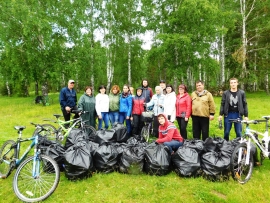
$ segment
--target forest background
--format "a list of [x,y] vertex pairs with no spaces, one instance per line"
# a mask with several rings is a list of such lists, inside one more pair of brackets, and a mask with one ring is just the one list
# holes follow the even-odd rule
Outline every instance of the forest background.
[[[4,0],[0,6],[0,90],[2,95],[30,96],[30,91],[39,96],[42,87],[48,92],[58,92],[72,77],[76,82],[76,88],[79,93],[87,85],[92,85],[96,90],[99,85],[104,84],[109,88],[114,84],[122,85],[126,83],[135,87],[139,87],[143,77],[147,78],[151,87],[156,86],[161,78],[176,86],[181,83],[187,84],[190,89],[194,89],[194,82],[199,79],[204,80],[207,88],[215,94],[227,86],[229,78],[236,77],[240,80],[241,88],[247,91],[255,91],[262,90],[269,93],[269,86],[270,18],[270,0],[264,0],[131,0],[98,0],[94,1],[86,0],[18,0],[14,1]],[[146,50],[144,42],[151,41],[150,45]]]

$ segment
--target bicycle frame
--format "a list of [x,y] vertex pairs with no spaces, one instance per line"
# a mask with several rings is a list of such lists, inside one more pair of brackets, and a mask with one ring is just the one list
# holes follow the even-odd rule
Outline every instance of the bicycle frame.
[[[66,133],[62,136],[66,137],[70,132],[81,120],[80,118],[74,119],[69,121],[65,121],[61,120],[58,118],[56,123],[60,126],[59,127],[57,131],[60,132],[62,130]],[[68,124],[73,123],[71,122],[75,122],[68,128],[64,128],[66,127],[63,125]]]

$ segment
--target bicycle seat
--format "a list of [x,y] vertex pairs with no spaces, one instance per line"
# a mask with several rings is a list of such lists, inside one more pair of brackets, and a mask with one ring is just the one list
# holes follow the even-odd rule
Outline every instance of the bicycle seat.
[[266,118],[264,119],[269,120],[270,119],[270,115],[266,116],[263,116],[263,118]]
[[57,114],[53,114],[53,117],[54,115],[57,119],[63,115]]
[[21,131],[27,127],[24,126],[14,126],[14,129]]

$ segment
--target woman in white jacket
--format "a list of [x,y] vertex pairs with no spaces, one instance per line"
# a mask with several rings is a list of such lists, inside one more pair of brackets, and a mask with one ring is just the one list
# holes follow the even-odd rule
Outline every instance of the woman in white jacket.
[[164,101],[164,113],[167,117],[170,122],[174,122],[176,118],[176,109],[175,105],[176,101],[176,95],[172,85],[168,84],[166,86],[166,93]]
[[98,129],[99,131],[102,127],[102,121],[104,121],[105,127],[107,130],[109,126],[109,114],[108,116],[109,108],[109,98],[107,94],[106,93],[106,87],[103,85],[102,84],[99,88],[99,93],[96,97],[96,105],[95,107],[98,118]]

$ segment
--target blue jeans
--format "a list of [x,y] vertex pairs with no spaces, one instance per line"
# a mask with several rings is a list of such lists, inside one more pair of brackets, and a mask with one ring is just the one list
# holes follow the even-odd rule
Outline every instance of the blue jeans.
[[[228,141],[229,139],[230,129],[231,131],[232,126],[232,122],[229,122],[229,119],[238,119],[242,120],[242,117],[240,117],[238,112],[229,112],[227,117],[224,118],[224,139]],[[241,137],[242,129],[242,124],[240,123],[234,123],[234,127],[236,135],[236,137]]]
[[105,128],[108,129],[109,125],[109,119],[108,112],[101,112],[101,114],[102,118],[100,119],[98,119],[98,129],[99,131],[102,127],[102,122],[103,120],[105,124]]
[[111,125],[113,125],[116,121],[118,124],[119,120],[119,112],[117,111],[113,111],[109,112],[109,117]]
[[125,120],[126,124],[127,130],[128,135],[131,131],[131,123],[130,119],[126,119],[127,115],[127,112],[119,112],[119,123],[123,124]]
[[173,151],[177,151],[178,148],[183,145],[183,142],[181,142],[177,140],[173,140],[169,142],[165,142],[163,143],[164,145],[169,147],[170,151],[171,154]]

